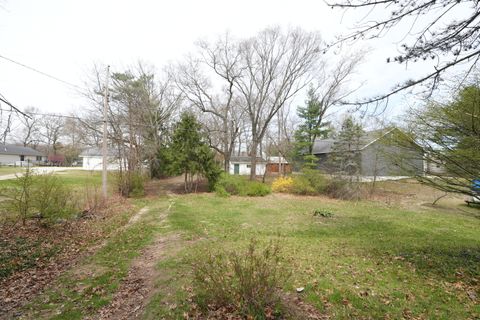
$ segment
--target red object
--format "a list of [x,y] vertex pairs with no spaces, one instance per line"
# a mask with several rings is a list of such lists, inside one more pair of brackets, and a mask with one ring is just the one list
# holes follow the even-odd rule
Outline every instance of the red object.
[[48,158],[48,162],[56,164],[61,164],[65,162],[65,156],[63,155],[49,155]]

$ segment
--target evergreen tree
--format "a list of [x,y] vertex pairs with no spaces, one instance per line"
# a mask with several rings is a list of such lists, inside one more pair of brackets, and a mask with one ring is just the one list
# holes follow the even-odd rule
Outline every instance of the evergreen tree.
[[185,192],[191,192],[197,189],[198,179],[201,176],[207,178],[209,184],[209,188],[213,189],[214,185],[218,179],[220,174],[220,170],[214,159],[214,154],[206,142],[201,131],[201,126],[192,113],[186,112],[181,115],[181,119],[175,126],[169,151],[167,155],[170,165],[170,173],[184,174],[185,180]]
[[350,181],[353,181],[353,177],[357,176],[357,181],[360,174],[360,141],[363,131],[361,124],[356,122],[353,117],[349,116],[342,123],[341,129],[338,133],[336,141],[333,146],[331,154],[329,159],[333,168],[335,168],[337,173],[343,176],[348,176]]
[[325,138],[329,131],[327,127],[328,123],[324,122],[325,109],[315,92],[314,88],[310,88],[307,94],[306,107],[298,107],[297,115],[302,119],[302,121],[295,133],[295,152],[298,157],[303,157],[304,166],[308,167],[315,168],[317,159],[313,154],[313,149],[314,143],[317,138]]

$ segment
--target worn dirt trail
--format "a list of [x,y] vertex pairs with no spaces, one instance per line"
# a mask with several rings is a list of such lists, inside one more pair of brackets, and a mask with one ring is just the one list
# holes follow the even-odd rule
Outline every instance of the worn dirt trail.
[[156,280],[161,276],[160,271],[156,269],[157,263],[167,256],[167,253],[172,254],[179,250],[180,239],[178,235],[170,235],[157,238],[153,243],[142,252],[141,256],[134,260],[126,278],[122,282],[121,286],[113,298],[110,304],[100,310],[98,314],[94,319],[135,319],[140,317],[143,313],[147,304],[157,291],[155,284]]
[[[144,312],[145,308],[150,300],[158,290],[156,287],[156,280],[162,277],[161,272],[155,266],[162,260],[179,251],[184,243],[178,234],[163,234],[158,236],[149,246],[142,250],[141,254],[133,261],[126,277],[122,282],[118,290],[109,304],[101,309],[92,319],[135,319],[140,317]],[[171,191],[178,187],[178,180],[174,179],[169,179],[166,181],[162,181],[162,187],[157,186],[150,189],[151,193],[147,188],[147,196],[169,195],[169,207],[158,215],[161,225],[165,222],[172,207],[175,201]],[[142,210],[129,221],[129,225],[137,222],[149,209]]]

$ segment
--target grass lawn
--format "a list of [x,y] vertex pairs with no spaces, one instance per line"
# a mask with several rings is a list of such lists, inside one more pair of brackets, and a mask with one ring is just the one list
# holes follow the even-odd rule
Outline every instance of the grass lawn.
[[25,169],[20,167],[6,166],[0,166],[0,176],[14,174],[20,172],[21,172]]
[[[157,262],[156,293],[150,297],[143,319],[182,319],[191,306],[188,299],[192,278],[192,264],[201,259],[203,250],[234,249],[245,247],[252,237],[261,241],[278,240],[293,273],[283,292],[296,295],[295,288],[306,287],[300,297],[332,319],[475,319],[480,317],[480,213],[461,211],[369,201],[354,202],[335,200],[324,197],[302,197],[275,194],[258,198],[236,197],[223,198],[210,194],[192,194],[155,197],[137,201],[139,206],[146,205],[151,209],[138,222],[108,239],[107,244],[92,256],[61,277],[45,294],[32,301],[25,311],[37,318],[73,319],[95,314],[103,306],[108,304],[128,270],[130,264],[156,237],[173,233],[180,234],[180,247]],[[328,218],[312,216],[315,209],[323,209],[333,213],[333,217]],[[165,221],[159,221],[168,206],[169,212]],[[76,182],[83,178],[72,177]]]
[[[67,185],[73,188],[78,191],[83,190],[86,188],[101,187],[102,182],[101,177],[101,172],[97,171],[73,170],[66,170],[53,173],[55,175],[62,181]],[[10,179],[6,180],[0,180],[0,187],[5,187],[14,185],[14,179]],[[115,180],[115,176],[113,173],[109,173],[108,179],[109,185],[113,185]]]
[[[184,254],[161,264],[160,268],[175,274],[179,284],[169,284],[178,297],[183,297],[181,285],[187,283],[190,268],[188,263],[201,257],[195,256],[201,247],[224,247],[234,248],[245,245],[252,236],[263,241],[276,237],[282,243],[284,253],[290,261],[293,273],[290,284],[284,291],[294,292],[295,287],[305,287],[304,298],[331,317],[337,319],[368,318],[395,319],[416,317],[423,319],[460,319],[475,318],[480,315],[480,306],[471,300],[474,295],[478,296],[480,269],[480,220],[474,217],[428,210],[414,212],[370,202],[346,202],[323,198],[274,195],[263,198],[221,198],[210,195],[188,195],[179,198],[170,217],[171,227],[190,237],[199,237],[203,240],[193,247],[185,249]],[[169,318],[180,318],[182,309],[174,311],[162,308],[161,300],[165,297],[163,292],[150,305],[146,317],[153,319],[160,315]],[[334,213],[332,218],[313,217],[313,209],[325,209]],[[169,302],[182,305],[182,300]]]

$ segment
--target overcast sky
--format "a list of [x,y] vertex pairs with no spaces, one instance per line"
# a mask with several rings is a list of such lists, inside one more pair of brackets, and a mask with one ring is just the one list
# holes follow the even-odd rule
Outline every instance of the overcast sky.
[[[0,0],[0,54],[82,87],[94,63],[110,64],[118,70],[131,65],[140,60],[155,65],[158,69],[170,62],[179,60],[193,48],[194,42],[200,38],[213,37],[227,31],[238,37],[253,35],[263,28],[274,25],[300,27],[310,31],[318,30],[325,39],[332,39],[336,35],[346,31],[363,17],[360,11],[343,13],[339,10],[327,7],[322,0],[247,0],[239,1],[203,0],[148,1],[90,0],[75,1],[55,0]],[[18,107],[35,106],[46,112],[66,113],[82,108],[84,104],[74,89],[0,58],[0,93]],[[353,85],[363,84],[358,96],[366,96],[384,92],[403,79],[414,77],[433,67],[426,65],[415,65],[408,67],[386,63],[386,57],[397,54],[397,48],[405,35],[402,28],[382,39],[374,42],[357,44],[352,50],[369,47],[370,52],[358,72]],[[390,105],[389,115],[393,117],[406,108],[400,97],[396,97]]]

